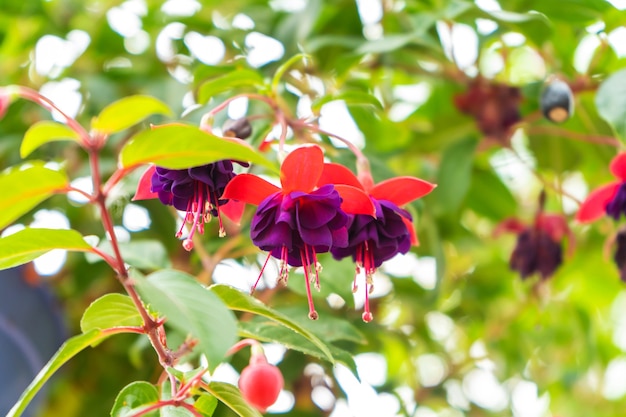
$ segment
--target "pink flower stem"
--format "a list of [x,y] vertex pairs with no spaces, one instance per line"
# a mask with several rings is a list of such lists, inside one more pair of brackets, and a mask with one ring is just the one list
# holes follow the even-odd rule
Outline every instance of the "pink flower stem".
[[[93,145],[93,139],[89,133],[73,118],[69,116],[64,112],[52,101],[37,91],[28,87],[16,86],[14,92],[20,97],[36,103],[38,104],[47,110],[52,112],[56,112],[62,116],[65,120],[66,125],[73,130],[80,136],[82,144],[86,149],[92,145]],[[13,86],[8,88],[13,89]]]
[[212,109],[203,116],[200,123],[200,129],[210,132],[212,131],[211,122],[214,116],[218,113],[226,108],[229,104],[235,100],[242,98],[246,98],[261,101],[266,103],[275,110],[277,106],[275,101],[269,97],[258,94],[248,93],[242,93],[229,98]]
[[247,346],[249,346],[254,349],[258,350],[260,348],[262,352],[262,348],[261,343],[254,339],[247,338],[241,340],[234,345],[227,351],[226,356],[229,356],[234,354],[243,348]]

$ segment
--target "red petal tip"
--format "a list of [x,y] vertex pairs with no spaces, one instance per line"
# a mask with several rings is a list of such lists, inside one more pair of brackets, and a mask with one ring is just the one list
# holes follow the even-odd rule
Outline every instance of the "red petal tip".
[[316,145],[311,146],[304,146],[297,148],[287,155],[281,166],[281,182],[284,194],[295,191],[311,192],[315,188],[322,173],[324,165],[324,157],[322,149]]
[[575,219],[581,223],[587,223],[592,222],[602,217],[606,213],[605,209],[606,205],[614,196],[621,182],[613,182],[600,187],[592,191],[581,205]]
[[135,194],[132,199],[132,201],[151,199],[158,198],[158,194],[151,191],[151,179],[153,175],[156,170],[156,166],[151,165],[142,175],[139,181]]

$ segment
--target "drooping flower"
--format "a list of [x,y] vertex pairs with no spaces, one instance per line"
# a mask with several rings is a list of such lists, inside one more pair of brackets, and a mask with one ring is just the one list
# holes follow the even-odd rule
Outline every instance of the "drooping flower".
[[347,213],[373,216],[375,212],[374,206],[366,194],[360,189],[349,185],[320,182],[324,166],[322,149],[317,146],[307,146],[295,149],[285,159],[281,166],[280,188],[252,174],[240,174],[227,185],[222,198],[242,201],[258,207],[251,223],[251,240],[258,248],[271,252],[267,255],[280,259],[279,280],[286,282],[288,274],[288,266],[303,266],[305,276],[310,318],[315,320],[318,316],[313,304],[310,285],[312,281],[319,288],[319,268],[317,254],[348,245],[348,234],[346,226],[348,219]]
[[622,152],[614,157],[609,166],[610,171],[617,179],[592,191],[581,205],[575,218],[580,222],[587,223],[597,220],[605,214],[618,221],[622,214],[626,215],[626,152]]
[[503,221],[494,232],[496,236],[503,232],[509,232],[516,233],[518,237],[516,245],[511,255],[509,263],[511,269],[520,273],[522,279],[526,279],[536,273],[544,280],[552,276],[562,263],[563,259],[562,243],[564,236],[571,240],[569,244],[573,244],[573,236],[564,217],[557,214],[547,214],[540,211],[535,218],[535,222],[529,225],[513,218]]
[[[191,250],[193,246],[192,238],[196,231],[202,234],[204,230],[204,223],[210,221],[212,217],[217,217],[219,222],[219,233],[221,237],[225,233],[222,221],[221,214],[227,206],[226,213],[228,217],[237,219],[243,209],[243,205],[220,198],[226,186],[236,175],[233,171],[233,163],[228,160],[222,160],[210,164],[184,169],[171,169],[155,166],[151,166],[142,176],[134,199],[158,198],[163,204],[173,206],[178,210],[186,212],[185,221],[175,236],[182,237],[185,222],[191,224],[191,229],[189,235],[183,242],[183,247],[187,250]],[[239,162],[242,166],[248,164]]]
[[350,170],[340,164],[326,163],[324,169],[321,180],[325,182],[344,183],[360,189],[367,193],[377,211],[375,217],[358,214],[351,215],[348,224],[348,245],[344,247],[336,247],[331,250],[332,255],[337,259],[341,259],[351,255],[356,264],[355,280],[353,289],[356,290],[356,280],[362,269],[365,275],[365,300],[363,320],[367,322],[371,321],[373,317],[369,306],[369,294],[373,288],[373,276],[376,270],[384,262],[399,253],[404,254],[408,252],[412,244],[418,244],[410,213],[399,207],[431,192],[436,185],[414,177],[396,177],[374,185],[369,176],[361,182]]

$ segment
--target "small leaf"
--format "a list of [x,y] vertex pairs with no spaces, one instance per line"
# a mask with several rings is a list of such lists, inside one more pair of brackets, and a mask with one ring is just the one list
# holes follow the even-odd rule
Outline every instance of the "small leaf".
[[[141,381],[135,381],[123,388],[119,393],[110,412],[111,417],[125,417],[134,415],[142,409],[159,401],[159,394],[157,388],[153,385],[147,382]],[[160,413],[156,410],[142,415],[148,417],[158,417]]]
[[624,142],[626,141],[626,68],[614,73],[605,80],[600,86],[596,95],[596,105],[599,113],[613,128],[620,139]]
[[93,302],[85,311],[80,322],[81,330],[85,333],[92,329],[103,330],[123,326],[133,326],[137,327],[143,324],[142,318],[129,296],[121,294],[113,293],[104,295]]
[[19,167],[15,167],[0,174],[0,215],[0,229],[4,228],[12,222],[28,212],[38,204],[57,192],[65,190],[68,185],[66,176],[62,173],[45,167],[40,163],[35,164],[29,163]]
[[317,347],[326,357],[329,361],[334,362],[333,357],[326,344],[311,332],[301,326],[297,323],[280,313],[267,307],[257,299],[230,286],[217,284],[210,287],[210,290],[220,297],[229,308],[233,310],[253,313],[268,318],[297,333],[307,339]]
[[25,158],[41,145],[54,141],[58,141],[69,140],[79,142],[81,138],[75,131],[63,124],[51,121],[39,121],[31,126],[26,132],[21,144],[20,151],[20,157]]
[[201,393],[194,404],[195,409],[199,412],[205,417],[209,417],[213,416],[213,414],[217,406],[218,401],[215,396],[204,393]]
[[7,417],[20,417],[30,402],[48,379],[63,365],[84,349],[103,340],[114,333],[104,334],[102,331],[92,330],[89,332],[75,336],[67,340],[59,349],[26,389],[7,415]]
[[89,245],[77,231],[72,230],[27,228],[0,239],[0,269],[5,269],[24,264],[33,260],[53,249],[62,249],[72,251],[90,252],[94,249]]
[[198,92],[198,102],[201,104],[205,104],[215,95],[238,88],[245,87],[262,88],[264,85],[263,77],[257,72],[249,69],[238,69],[219,77],[211,79],[200,85]]
[[136,283],[137,289],[145,302],[150,304],[150,307],[165,317],[171,326],[197,339],[200,351],[206,355],[211,369],[215,368],[223,359],[228,349],[236,342],[237,330],[237,323],[233,314],[216,295],[198,283],[194,277],[179,271],[169,270],[161,270],[150,275],[146,278],[133,277]]
[[228,407],[240,417],[262,417],[262,415],[255,409],[248,404],[243,398],[238,388],[231,384],[214,381],[208,384],[207,390],[220,401]]
[[277,170],[273,163],[249,146],[221,138],[205,132],[194,126],[178,125],[167,125],[138,133],[123,147],[120,153],[120,163],[123,168],[128,168],[151,163],[170,169],[181,169],[203,165],[226,159],[249,162],[265,166],[277,172]]
[[172,115],[171,110],[162,102],[154,97],[141,95],[136,95],[123,98],[111,104],[104,108],[97,118],[93,119],[92,126],[93,129],[106,134],[110,134],[118,132],[128,128],[155,114],[160,114],[168,116]]

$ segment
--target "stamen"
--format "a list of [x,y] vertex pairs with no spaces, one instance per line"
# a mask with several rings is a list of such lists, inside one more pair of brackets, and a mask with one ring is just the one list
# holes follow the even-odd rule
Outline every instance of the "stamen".
[[192,242],[191,238],[188,238],[183,241],[182,245],[185,250],[190,251],[193,249],[194,245],[193,240]]
[[221,214],[219,206],[219,202],[218,197],[216,192],[214,190],[214,198],[216,203],[215,208],[217,212],[218,223],[219,225],[219,231],[218,233],[219,237],[224,237],[226,236],[226,232],[222,221]]
[[309,313],[308,315],[311,320],[317,320],[319,316],[315,309],[313,301],[312,296],[310,285],[309,266],[307,262],[308,255],[305,252],[305,250],[301,250],[300,253],[302,262],[304,269],[305,281],[305,285],[307,293],[308,304],[309,308]]
[[261,269],[258,277],[254,284],[251,288],[250,292],[251,296],[254,292],[261,278],[266,267],[271,256],[271,253],[268,253],[268,255]]

